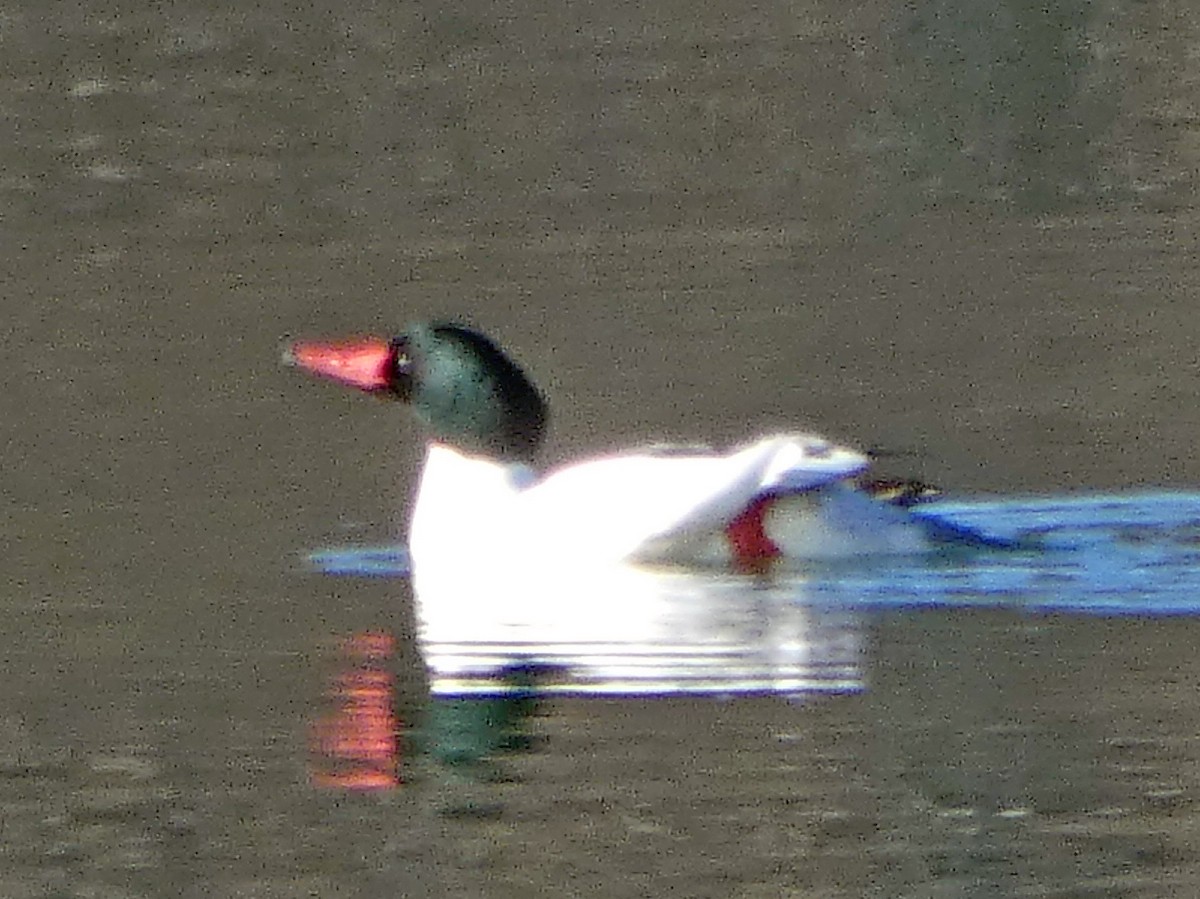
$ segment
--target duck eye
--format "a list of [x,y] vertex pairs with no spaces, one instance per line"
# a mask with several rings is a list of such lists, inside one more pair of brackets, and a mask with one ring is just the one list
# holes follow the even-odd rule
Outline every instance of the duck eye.
[[389,380],[392,391],[406,400],[412,391],[413,371],[413,361],[407,349],[407,341],[401,337],[392,341],[390,347],[390,376]]
[[390,366],[394,374],[405,374],[411,367],[411,359],[408,350],[408,341],[403,337],[396,337],[391,340],[389,345],[390,355]]

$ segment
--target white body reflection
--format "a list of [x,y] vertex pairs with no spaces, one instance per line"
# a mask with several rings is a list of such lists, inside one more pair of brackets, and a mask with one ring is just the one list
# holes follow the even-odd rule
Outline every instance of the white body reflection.
[[[752,577],[620,566],[572,567],[550,554],[540,570],[463,561],[457,571],[444,567],[415,579],[421,642],[435,695],[446,696],[497,693],[518,669],[541,669],[535,685],[548,693],[621,694],[728,694],[766,692],[792,695],[861,689],[863,618],[882,608],[1005,608],[1056,613],[1151,616],[1200,614],[1200,493],[1160,492],[1133,494],[1009,498],[932,504],[931,510],[949,521],[1012,541],[1014,549],[842,561],[784,573],[776,584],[760,587]],[[397,546],[322,550],[308,557],[317,570],[339,575],[412,577],[408,555]]]
[[491,579],[482,573],[434,581],[421,578],[417,599],[421,643],[434,695],[474,695],[502,692],[516,670],[530,673],[538,693],[611,695],[847,692],[861,689],[859,619],[854,613],[811,606],[802,600],[803,582],[790,578],[786,589],[758,585],[752,578],[612,565],[560,576],[535,575]]

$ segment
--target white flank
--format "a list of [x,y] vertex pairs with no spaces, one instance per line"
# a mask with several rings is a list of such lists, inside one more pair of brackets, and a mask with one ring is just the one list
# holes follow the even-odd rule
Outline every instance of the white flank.
[[601,457],[556,469],[539,479],[528,466],[498,463],[434,443],[429,449],[412,518],[410,543],[416,579],[428,582],[431,576],[461,575],[466,568],[486,571],[511,570],[513,564],[547,566],[614,563],[643,555],[670,556],[660,550],[672,542],[687,544],[700,535],[720,529],[764,490],[809,490],[853,476],[868,466],[865,456],[809,434],[775,435],[725,454],[644,452]]

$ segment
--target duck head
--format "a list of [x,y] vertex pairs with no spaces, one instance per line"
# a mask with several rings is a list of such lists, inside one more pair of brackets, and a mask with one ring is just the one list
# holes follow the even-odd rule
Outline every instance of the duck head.
[[505,461],[532,462],[542,442],[547,416],[545,402],[523,370],[487,336],[457,323],[418,324],[391,340],[372,338],[343,342],[298,342],[285,353],[285,361],[316,374],[410,406],[432,439],[469,453]]

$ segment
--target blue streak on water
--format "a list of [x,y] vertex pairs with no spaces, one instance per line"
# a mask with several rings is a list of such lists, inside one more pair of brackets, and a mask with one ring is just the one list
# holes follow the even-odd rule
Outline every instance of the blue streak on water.
[[[807,601],[850,609],[891,608],[998,607],[1036,611],[1118,616],[1200,615],[1200,492],[1154,492],[944,501],[921,506],[918,513],[976,529],[990,535],[1018,541],[1025,549],[950,553],[939,555],[813,566],[796,575],[792,586]],[[409,573],[408,554],[399,546],[331,548],[310,554],[308,561],[317,571],[335,575],[405,578]]]
[[354,546],[324,549],[310,553],[306,560],[317,572],[339,576],[403,578],[410,576],[410,567],[407,551],[402,545],[380,545],[376,546]]
[[818,601],[856,607],[1008,607],[1032,611],[1124,616],[1194,615],[1200,612],[1200,493],[1158,492],[940,502],[924,508],[923,512],[1022,543],[1026,549],[929,560],[906,559],[894,565],[847,568],[808,587],[809,595]]

